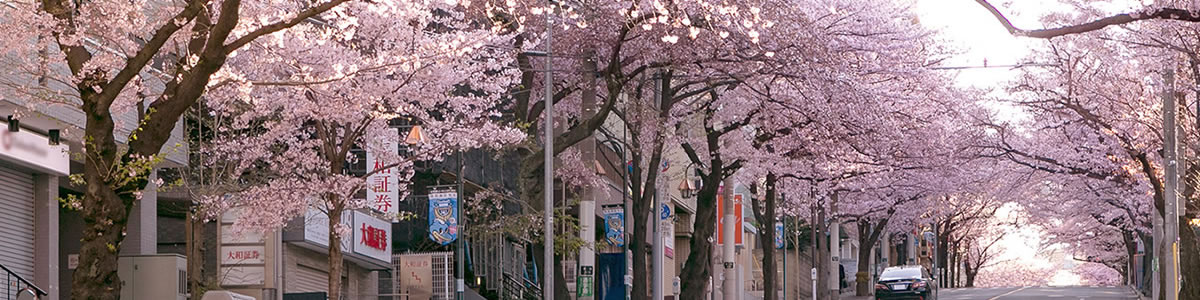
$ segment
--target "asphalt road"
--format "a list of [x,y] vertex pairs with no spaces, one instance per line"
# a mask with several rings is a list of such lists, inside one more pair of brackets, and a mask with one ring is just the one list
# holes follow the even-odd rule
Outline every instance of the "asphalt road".
[[938,300],[1135,300],[1139,298],[1126,287],[1004,287],[1000,288],[978,288],[944,289],[940,292]]

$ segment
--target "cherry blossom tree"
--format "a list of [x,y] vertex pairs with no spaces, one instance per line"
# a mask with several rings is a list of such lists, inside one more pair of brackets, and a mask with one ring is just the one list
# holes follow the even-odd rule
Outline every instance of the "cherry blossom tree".
[[[509,44],[510,35],[497,35],[488,28],[477,28],[452,4],[419,5],[412,3],[352,3],[332,10],[329,24],[304,24],[253,43],[227,62],[232,65],[262,65],[257,68],[218,74],[223,79],[207,96],[216,113],[233,121],[219,131],[212,159],[239,162],[236,173],[263,179],[263,183],[232,194],[233,201],[224,201],[225,195],[209,197],[209,205],[235,205],[257,213],[241,215],[234,225],[246,230],[274,230],[313,208],[328,215],[329,293],[332,300],[340,296],[342,265],[341,241],[353,229],[343,225],[342,212],[376,206],[358,194],[369,185],[364,176],[346,172],[347,164],[356,160],[351,151],[359,147],[376,157],[367,175],[379,172],[399,172],[401,198],[405,198],[413,160],[437,160],[452,152],[484,147],[495,148],[520,141],[524,135],[500,121],[500,99],[514,82],[518,73],[510,68],[513,51],[484,46]],[[398,120],[421,125],[425,139],[416,139],[388,125]],[[406,155],[401,156],[397,144],[406,144]],[[384,219],[395,219],[398,215],[384,215]]]
[[[1159,98],[1156,93],[1164,87],[1151,85],[1163,76],[1157,71],[1165,69],[1178,70],[1177,86],[1193,86],[1200,74],[1200,62],[1192,23],[1197,21],[1192,7],[1171,3],[1157,3],[1133,9],[1130,13],[1111,14],[1089,2],[1068,2],[1080,13],[1051,15],[1046,18],[1049,28],[1034,30],[1021,29],[1010,23],[1001,11],[986,1],[976,0],[996,17],[999,23],[1015,35],[1048,39],[1053,38],[1050,51],[1034,56],[1057,65],[1044,73],[1030,72],[1017,88],[1038,95],[1036,103],[1026,103],[1043,112],[1039,117],[1052,119],[1061,124],[1080,120],[1081,126],[1063,126],[1057,130],[1073,135],[1083,143],[1072,143],[1096,154],[1083,161],[1063,160],[1052,155],[1033,155],[1048,159],[1041,162],[1074,167],[1078,171],[1098,168],[1117,171],[1092,173],[1101,178],[1126,179],[1124,184],[1151,195],[1156,217],[1165,217],[1162,160],[1157,154],[1162,145]],[[1184,226],[1197,217],[1196,179],[1200,166],[1195,160],[1183,160],[1181,164],[1181,201],[1187,212],[1179,216],[1180,271],[1183,277],[1180,298],[1200,298],[1200,281],[1200,245],[1193,226]],[[1194,157],[1197,150],[1197,126],[1200,122],[1189,106],[1197,101],[1187,101],[1188,94],[1180,90],[1163,91],[1172,94],[1181,102],[1180,125],[1181,156]],[[1058,87],[1035,81],[1048,79],[1062,84]]]
[[[5,93],[28,104],[30,109],[49,104],[61,104],[82,110],[86,125],[82,133],[68,134],[69,138],[83,141],[84,172],[72,180],[86,186],[86,192],[80,204],[85,225],[81,240],[80,263],[72,279],[75,299],[116,299],[120,289],[117,271],[117,252],[123,240],[130,209],[147,180],[156,159],[182,114],[199,99],[229,58],[255,40],[291,27],[318,16],[348,1],[338,0],[311,2],[243,1],[196,1],[167,3],[140,1],[91,1],[84,3],[64,1],[7,1],[3,7],[5,18],[0,27],[0,40],[7,63]],[[140,103],[145,105],[145,116],[131,123],[117,121],[122,112],[129,113]]]
[[1072,272],[1080,276],[1081,280],[1084,284],[1098,286],[1118,286],[1123,284],[1122,278],[1125,277],[1116,270],[1103,264],[1090,262],[1081,264],[1075,267]]
[[1058,270],[1052,267],[1026,264],[1018,261],[1004,261],[983,269],[977,278],[975,284],[976,287],[1001,287],[1024,286],[1045,286],[1049,285],[1051,279]]

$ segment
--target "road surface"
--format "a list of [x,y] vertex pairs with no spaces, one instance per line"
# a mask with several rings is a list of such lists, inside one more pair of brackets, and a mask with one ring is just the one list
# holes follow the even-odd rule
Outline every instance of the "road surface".
[[1139,298],[1126,287],[1005,287],[1001,288],[975,288],[945,289],[941,291],[938,300],[1135,300]]

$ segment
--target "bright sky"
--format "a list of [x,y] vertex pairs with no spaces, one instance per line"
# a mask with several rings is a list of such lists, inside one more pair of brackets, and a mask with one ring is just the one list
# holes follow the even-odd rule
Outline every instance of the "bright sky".
[[[980,66],[1011,65],[1019,63],[1037,47],[1044,47],[1045,41],[1012,37],[987,10],[974,1],[962,0],[916,0],[920,22],[926,26],[940,31],[942,37],[958,54],[947,62],[945,66]],[[1039,256],[1041,232],[1028,228],[1012,228],[1013,232],[1005,237],[999,244],[1003,250],[997,260],[1014,260],[1029,266],[1070,266],[1069,257],[1062,255]],[[1048,11],[1066,8],[1056,2],[1027,0],[1009,4],[998,1],[993,2],[1018,28],[1040,28],[1039,18]],[[998,89],[1018,74],[1016,70],[1004,68],[981,68],[956,71],[958,86],[985,89]],[[1051,285],[1078,285],[1081,279],[1066,270],[1061,270],[1051,280]],[[1011,213],[1011,207],[1006,207],[996,215],[1003,218]],[[1011,109],[997,108],[998,113],[1005,114]],[[1003,91],[995,91],[990,95],[1003,96]]]

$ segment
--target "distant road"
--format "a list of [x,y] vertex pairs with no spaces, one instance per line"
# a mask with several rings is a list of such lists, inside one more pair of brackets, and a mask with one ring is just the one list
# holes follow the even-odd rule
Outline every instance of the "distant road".
[[1001,288],[973,288],[943,289],[940,293],[938,300],[1135,300],[1139,298],[1126,287],[1005,287]]

